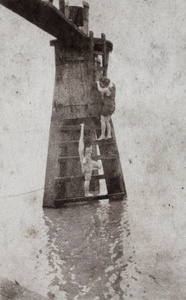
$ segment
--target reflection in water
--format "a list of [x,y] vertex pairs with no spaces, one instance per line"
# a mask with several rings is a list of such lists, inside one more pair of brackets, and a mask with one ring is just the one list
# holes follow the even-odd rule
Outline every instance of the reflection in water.
[[[50,299],[65,300],[96,300],[111,299],[126,300],[133,296],[133,299],[146,299],[144,285],[142,281],[141,271],[135,261],[135,252],[130,243],[130,231],[127,213],[127,200],[115,202],[104,201],[82,204],[72,204],[59,209],[41,209],[40,197],[36,195],[31,197],[24,197],[18,201],[14,199],[10,199],[3,203],[0,224],[6,234],[1,234],[1,250],[0,261],[1,273],[5,279],[9,279],[12,283],[18,282],[20,286]],[[10,222],[6,221],[9,214]]]
[[100,234],[104,240],[105,236],[105,233],[107,229],[109,221],[109,215],[110,205],[108,200],[102,200],[104,201],[100,201],[99,205],[98,205],[96,213],[98,216],[100,222],[100,226],[99,231],[100,229]]
[[122,279],[122,273],[126,268],[123,255],[123,245],[124,231],[127,235],[125,219],[125,209],[126,201],[111,202],[107,201],[102,201],[95,203],[69,205],[57,210],[51,209],[44,209],[45,221],[49,229],[48,236],[49,262],[53,269],[54,278],[50,287],[50,291],[47,296],[51,299],[60,299],[59,294],[62,299],[85,299],[89,300],[114,299],[124,299],[124,291]]
[[[60,257],[58,253],[58,248],[55,244],[56,240],[56,232],[53,232],[53,236],[52,240],[50,236],[49,236],[47,245],[48,255],[48,259],[51,270],[49,274],[51,278],[50,282],[48,286],[48,294],[47,294],[49,298],[53,299],[53,294],[58,299],[62,299],[66,300],[66,293],[62,291],[59,290],[59,287],[66,283],[63,279],[62,269],[65,262]],[[45,221],[48,226],[47,227],[51,225],[51,227],[53,223],[46,215],[45,217]]]
[[[17,198],[8,198],[2,202],[1,209],[0,227],[4,229],[0,231],[0,272],[4,279],[3,284],[0,288],[0,297],[1,295],[1,287],[6,289],[11,286],[11,290],[15,290],[15,282],[18,282],[16,293],[19,292],[16,299],[22,299],[20,295],[24,288],[37,294],[46,297],[51,289],[51,285],[55,280],[56,276],[60,279],[58,284],[63,284],[62,275],[62,259],[57,255],[55,241],[55,235],[53,236],[53,240],[49,241],[47,233],[48,229],[43,218],[42,199],[39,193],[34,193],[36,194],[27,195]],[[50,257],[53,263],[49,260]],[[61,298],[65,300],[65,297]]]

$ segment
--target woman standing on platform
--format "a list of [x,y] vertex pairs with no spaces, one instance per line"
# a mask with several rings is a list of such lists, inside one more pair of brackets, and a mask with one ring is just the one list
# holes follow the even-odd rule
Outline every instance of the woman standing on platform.
[[84,25],[83,10],[83,1],[81,0],[68,0],[66,1],[66,5],[68,5],[69,9],[69,14],[68,18],[78,27],[82,27]]

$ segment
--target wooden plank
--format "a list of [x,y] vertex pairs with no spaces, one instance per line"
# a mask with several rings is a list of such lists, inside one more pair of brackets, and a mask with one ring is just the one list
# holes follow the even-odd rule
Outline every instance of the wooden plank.
[[[103,49],[102,44],[103,44],[102,39],[98,38],[94,38],[94,50],[96,51],[100,51],[101,53]],[[113,45],[110,41],[106,40],[106,43],[107,51],[112,51],[113,49]]]
[[116,141],[113,123],[112,124],[112,120],[111,119],[112,135],[113,145],[107,145],[104,142],[99,145],[100,154],[103,155],[109,156],[110,154],[115,153],[118,158],[117,160],[113,161],[102,161],[103,167],[108,193],[113,193],[124,192],[126,196],[126,191],[123,176],[122,169],[119,157],[119,154]]
[[[84,180],[84,176],[83,175],[81,176],[72,176],[58,177],[54,179],[60,183],[68,182],[76,180]],[[103,175],[92,175],[93,178],[100,179],[104,179],[105,177],[104,173]]]
[[[81,127],[80,129],[80,125],[65,125],[61,127],[60,130],[61,131],[80,131]],[[84,131],[85,129],[85,131],[94,129],[96,130],[100,129],[100,127],[95,125],[90,126],[86,125]]]
[[90,72],[92,76],[91,75],[90,81],[90,85],[91,83],[91,81],[95,81],[95,79],[94,72],[95,74],[94,67],[94,35],[93,31],[90,31],[89,33],[90,41],[89,50],[90,64],[89,62],[90,68]]
[[93,201],[104,200],[108,199],[114,201],[114,200],[118,201],[120,200],[124,200],[124,193],[116,193],[114,194],[109,194],[101,195],[86,197],[69,198],[63,199],[56,199],[54,202],[55,206],[58,207],[59,207],[66,203],[71,203],[82,202]]
[[50,1],[44,0],[19,0],[15,1],[9,0],[1,0],[1,4],[40,28],[58,39],[64,42],[66,46],[71,46],[73,41],[75,46],[81,42],[82,47],[87,47],[89,40],[87,36],[80,30],[70,21],[66,18],[64,14],[53,5]]
[[[80,48],[89,50],[90,38],[72,22],[58,9],[48,0],[1,0],[0,4],[11,10],[22,17],[40,28],[53,36],[59,40],[63,42],[64,47]],[[99,50],[101,49],[101,39],[94,39],[94,43],[96,43],[95,47]],[[107,46],[109,51],[112,51],[113,46],[111,42],[107,40]]]
[[107,61],[107,56],[106,41],[106,37],[104,33],[101,34],[101,35],[103,46],[102,45],[103,49],[103,75],[106,76],[107,74],[107,66],[108,68]]
[[[64,146],[65,144],[69,144],[69,146],[73,144],[78,144],[79,142],[79,140],[64,140],[62,141],[61,141],[59,145],[60,147],[60,148]],[[104,142],[108,145],[110,145],[114,144],[114,141],[111,139],[107,140]],[[104,141],[94,140],[92,142],[93,145],[98,144],[96,145],[102,144],[100,143]]]
[[96,55],[98,55],[102,56],[103,55],[103,51],[94,51],[95,56]]
[[[103,56],[103,43],[101,38],[94,38],[94,53],[99,52],[101,56],[102,54]],[[106,40],[106,44],[107,50],[108,52],[112,52],[113,50],[113,43],[108,40]],[[51,46],[55,46],[60,43],[60,40],[64,41],[62,40],[64,39],[59,39],[58,37],[58,40],[51,40],[50,44]],[[87,42],[86,47],[82,47],[83,50],[83,48],[89,50],[89,47],[90,39],[87,35],[88,40],[88,44]],[[81,32],[83,31],[79,30],[80,33],[83,33]],[[70,20],[69,22],[71,23]],[[4,1],[6,0],[2,0]]]
[[[70,119],[65,119],[64,121],[64,125],[79,125],[79,127],[81,123],[82,125],[82,123],[90,125],[91,124],[97,124],[95,123],[100,122],[99,118],[97,117],[98,118],[90,116],[88,117],[77,118],[77,117],[73,119],[72,118]],[[86,105],[87,107],[87,104],[83,104]]]
[[[117,156],[114,154],[109,156],[108,157],[103,155],[95,155],[97,156],[92,155],[92,159],[105,160],[110,160],[117,159]],[[73,160],[73,159],[77,160],[78,159],[79,161],[80,157],[78,156],[67,156],[65,157],[59,157],[58,161],[61,162],[63,162],[65,160]]]
[[[59,0],[59,8],[60,10],[64,15],[65,11],[65,0]],[[53,3],[53,0],[52,1]]]
[[64,146],[63,145],[68,143],[69,144],[73,143],[77,143],[78,145],[79,141],[80,140],[65,140],[60,143],[60,147]]
[[94,56],[93,58],[94,52],[94,35],[93,31],[90,31],[89,33],[90,43],[89,48],[90,46],[89,50],[90,48],[90,57],[93,63],[93,60]]

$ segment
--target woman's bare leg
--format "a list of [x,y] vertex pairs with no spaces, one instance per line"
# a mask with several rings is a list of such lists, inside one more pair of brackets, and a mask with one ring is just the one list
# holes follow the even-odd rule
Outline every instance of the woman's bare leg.
[[90,180],[85,180],[84,185],[85,195],[86,197],[90,196],[94,196],[90,193],[89,192]]
[[106,139],[110,139],[111,137],[111,123],[110,125],[111,116],[107,117],[106,121],[107,135]]
[[102,140],[105,139],[105,129],[106,131],[105,117],[101,115],[101,134],[99,138],[98,139],[98,140]]

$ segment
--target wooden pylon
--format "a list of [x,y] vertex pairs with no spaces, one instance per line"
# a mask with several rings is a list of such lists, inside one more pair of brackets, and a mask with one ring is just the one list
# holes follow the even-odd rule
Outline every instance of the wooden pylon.
[[[96,41],[91,31],[90,33],[90,46],[88,50],[67,48],[58,40],[51,43],[55,46],[56,66],[56,75],[54,93],[53,111],[51,121],[51,127],[49,144],[44,197],[44,206],[55,206],[59,207],[62,203],[92,200],[98,200],[107,198],[112,199],[123,199],[126,195],[125,186],[115,136],[113,123],[112,126],[112,139],[98,142],[97,138],[100,134],[101,129],[100,124],[100,115],[101,107],[100,94],[94,86],[94,76],[95,66],[94,59],[98,54],[102,56],[104,76],[106,75],[108,64],[108,58],[109,50],[106,45],[106,40],[104,34],[98,42],[101,47],[97,52]],[[84,177],[82,173],[78,151],[78,143],[80,135],[80,124],[85,123],[85,134],[89,135],[93,141],[93,159],[101,161],[103,168],[103,174],[99,174],[98,171],[93,172],[90,187],[93,197],[84,197]],[[105,179],[108,192],[100,196],[99,180]]]

